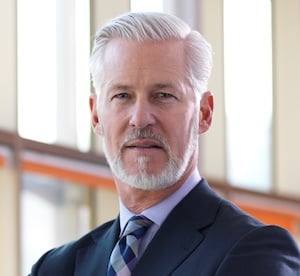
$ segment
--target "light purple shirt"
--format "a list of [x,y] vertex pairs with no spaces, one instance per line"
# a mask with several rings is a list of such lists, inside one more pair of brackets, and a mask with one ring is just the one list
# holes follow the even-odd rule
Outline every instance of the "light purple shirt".
[[[140,215],[143,215],[150,219],[153,223],[151,227],[147,231],[145,235],[141,241],[139,247],[139,256],[141,256],[156,233],[166,218],[172,210],[198,183],[202,179],[197,168],[191,174],[183,185],[177,190],[169,196],[162,201],[155,205],[143,211]],[[126,208],[120,199],[120,224],[121,230],[120,232],[121,234],[128,220],[133,216],[140,214],[135,214]]]

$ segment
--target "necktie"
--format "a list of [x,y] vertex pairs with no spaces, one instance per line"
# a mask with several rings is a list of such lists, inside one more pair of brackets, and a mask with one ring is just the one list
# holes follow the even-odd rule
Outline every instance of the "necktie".
[[147,230],[152,223],[153,222],[143,216],[133,216],[127,223],[127,224],[120,239],[114,248],[111,255],[108,270],[108,276],[122,275],[130,275],[135,266],[137,262],[138,254],[138,249],[140,240]]

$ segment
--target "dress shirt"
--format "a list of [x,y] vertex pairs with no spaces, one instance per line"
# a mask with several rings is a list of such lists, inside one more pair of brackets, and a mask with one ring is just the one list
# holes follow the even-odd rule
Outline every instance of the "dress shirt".
[[[164,221],[168,215],[172,210],[200,181],[201,177],[197,168],[191,174],[183,185],[177,190],[162,201],[158,203],[143,211],[140,215],[144,215],[148,218],[153,222],[152,226],[148,229],[146,233],[140,242],[139,247],[139,257],[142,256],[148,245]],[[135,215],[139,215],[134,213],[127,209],[120,199],[120,232],[121,234],[127,222],[131,217]]]

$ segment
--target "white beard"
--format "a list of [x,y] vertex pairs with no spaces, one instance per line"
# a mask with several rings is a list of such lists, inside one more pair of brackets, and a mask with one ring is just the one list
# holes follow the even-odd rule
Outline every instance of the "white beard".
[[[198,115],[194,116],[189,136],[189,142],[183,158],[179,158],[173,155],[168,144],[164,138],[154,133],[150,130],[146,128],[144,129],[133,129],[132,133],[125,137],[124,141],[121,143],[119,153],[116,158],[112,158],[109,153],[106,144],[105,134],[103,141],[103,147],[106,158],[115,177],[132,187],[145,190],[160,190],[174,185],[182,176],[186,170],[193,155],[197,152],[198,142]],[[144,156],[140,157],[137,157],[136,162],[140,172],[133,174],[128,174],[125,169],[122,160],[122,147],[124,143],[132,139],[142,138],[140,137],[155,139],[161,143],[168,156],[168,162],[165,168],[159,174],[147,174],[147,163],[149,162],[149,158]]]

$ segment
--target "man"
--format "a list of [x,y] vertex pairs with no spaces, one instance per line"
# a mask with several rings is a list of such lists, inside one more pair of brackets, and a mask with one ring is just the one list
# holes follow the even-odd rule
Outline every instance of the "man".
[[120,214],[118,218],[99,227],[78,240],[48,252],[34,265],[31,275],[143,275],[216,275],[220,276],[249,275],[283,275],[300,275],[300,254],[295,242],[285,230],[275,226],[267,226],[244,213],[232,204],[219,197],[209,187],[205,179],[201,177],[197,169],[199,135],[208,130],[211,124],[213,111],[213,96],[206,88],[212,65],[211,47],[198,32],[192,31],[184,22],[173,16],[157,13],[129,13],[112,20],[97,33],[91,59],[91,72],[96,93],[89,98],[94,132],[103,137],[105,154],[113,174],[120,199]]

